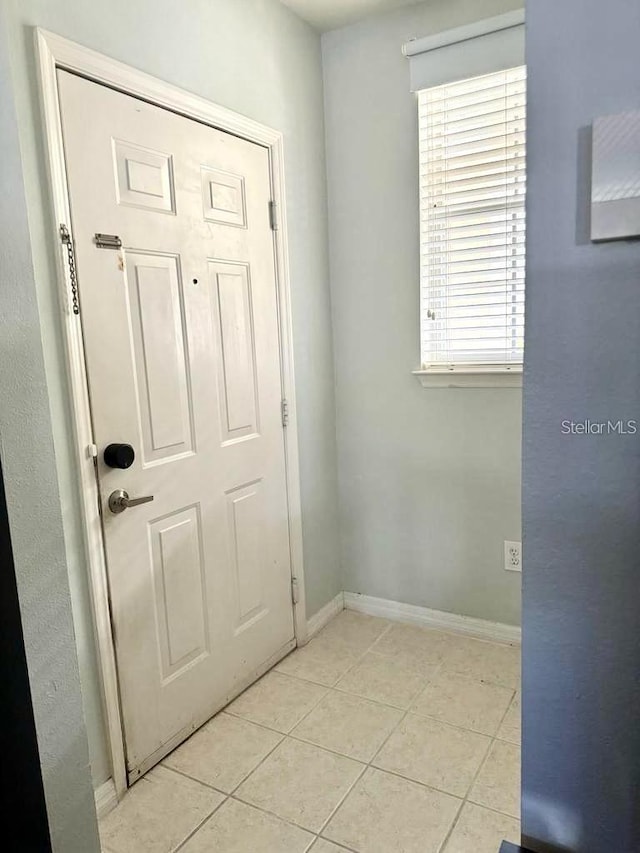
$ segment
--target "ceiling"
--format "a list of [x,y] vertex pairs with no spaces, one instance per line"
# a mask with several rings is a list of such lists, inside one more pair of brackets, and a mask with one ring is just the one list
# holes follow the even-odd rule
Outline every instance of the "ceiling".
[[281,0],[282,3],[290,8],[300,17],[322,32],[338,28],[373,15],[406,6],[413,5],[420,0]]

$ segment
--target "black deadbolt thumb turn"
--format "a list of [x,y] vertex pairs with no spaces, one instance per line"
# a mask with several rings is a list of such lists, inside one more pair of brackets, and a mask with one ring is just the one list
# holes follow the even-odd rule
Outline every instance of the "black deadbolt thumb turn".
[[133,464],[135,457],[135,452],[131,445],[123,443],[112,443],[106,447],[103,454],[103,458],[106,465],[112,468],[125,469],[129,468]]

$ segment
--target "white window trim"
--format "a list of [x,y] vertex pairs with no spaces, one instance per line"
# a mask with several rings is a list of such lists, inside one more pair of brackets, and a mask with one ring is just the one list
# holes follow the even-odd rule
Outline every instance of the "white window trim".
[[455,365],[440,365],[413,370],[412,374],[418,378],[423,388],[521,388],[523,368],[521,364],[515,364],[511,366],[474,364],[468,366],[457,364]]

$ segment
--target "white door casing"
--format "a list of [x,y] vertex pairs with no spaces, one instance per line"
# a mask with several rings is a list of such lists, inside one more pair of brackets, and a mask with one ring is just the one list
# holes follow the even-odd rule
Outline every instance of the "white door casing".
[[[67,168],[80,287],[80,300],[110,587],[129,774],[135,779],[293,645],[287,493],[281,402],[280,348],[273,240],[269,221],[270,175],[267,149],[65,72],[58,72]],[[113,441],[133,444],[137,460],[126,470],[108,468],[101,458],[105,446]],[[152,494],[155,500],[113,515],[107,505],[110,492],[125,488],[132,498]],[[124,245],[119,252],[95,247],[94,233],[119,234]]]

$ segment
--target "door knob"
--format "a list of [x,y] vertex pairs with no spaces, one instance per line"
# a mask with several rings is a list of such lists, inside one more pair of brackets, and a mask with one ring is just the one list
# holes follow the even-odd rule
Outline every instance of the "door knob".
[[145,496],[137,498],[130,498],[128,493],[122,489],[117,489],[110,494],[108,501],[109,508],[113,514],[119,514],[127,508],[150,502],[154,500],[154,496]]

